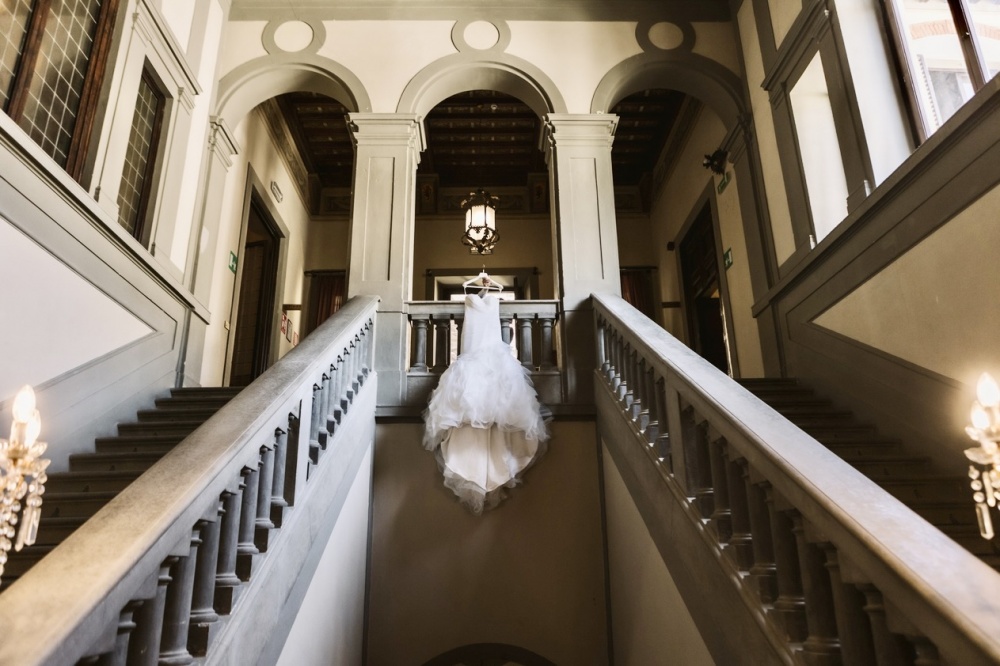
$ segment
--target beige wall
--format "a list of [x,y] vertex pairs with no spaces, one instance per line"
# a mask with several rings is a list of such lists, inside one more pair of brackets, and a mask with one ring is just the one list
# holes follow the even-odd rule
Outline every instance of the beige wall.
[[532,216],[508,217],[500,211],[497,217],[497,227],[501,238],[492,255],[473,255],[460,240],[463,230],[464,218],[457,214],[451,217],[435,216],[417,217],[414,241],[414,253],[413,300],[423,300],[429,297],[424,291],[426,270],[449,269],[468,269],[473,276],[484,267],[490,273],[494,267],[513,268],[537,268],[539,272],[539,298],[553,299],[553,260],[551,228],[548,216]]
[[[993,302],[1000,284],[1000,263],[996,259],[996,248],[1000,246],[1000,228],[997,224],[997,212],[1000,208],[1000,188],[995,188],[908,252],[815,319],[817,324],[860,342],[974,387],[980,372],[988,371],[1000,378],[1000,364],[996,351],[1000,314]],[[955,442],[964,444],[958,432]],[[969,403],[975,392],[970,389]]]
[[714,663],[703,640],[630,495],[608,451],[602,447],[607,525],[614,654],[614,663],[620,666],[643,666],[666,663],[688,666],[709,665]]
[[308,241],[304,250],[305,270],[347,270],[349,257],[349,230],[350,222],[345,218],[313,218],[308,227]]
[[[235,328],[233,298],[236,276],[229,269],[229,253],[234,251],[241,260],[240,233],[243,224],[244,196],[249,170],[253,170],[265,190],[260,195],[270,200],[287,232],[284,243],[287,248],[285,271],[278,279],[285,285],[277,297],[281,303],[300,304],[303,292],[304,266],[309,216],[304,202],[300,199],[291,174],[276,149],[260,114],[252,111],[234,130],[241,150],[234,158],[226,179],[223,211],[218,225],[219,235],[216,251],[215,273],[209,307],[213,315],[207,334],[201,381],[202,385],[219,386],[224,380],[225,356],[230,335]],[[285,195],[280,203],[272,197],[269,186],[274,180]],[[289,316],[296,331],[301,331],[300,312],[290,311]],[[288,352],[292,345],[282,337],[279,344],[279,357]]]
[[[737,183],[730,167],[730,181],[722,193],[717,192],[717,178],[701,166],[703,155],[721,144],[726,134],[724,125],[711,110],[703,107],[676,161],[676,165],[667,181],[656,195],[652,213],[652,245],[657,253],[662,301],[682,301],[678,250],[667,251],[667,243],[674,242],[679,247],[685,223],[696,213],[706,189],[710,187],[717,203],[720,235],[716,240],[723,250],[732,249],[733,264],[723,277],[729,286],[731,310],[726,315],[732,318],[736,339],[729,344],[738,358],[741,374],[755,377],[764,373],[757,322],[751,315],[753,300]],[[663,312],[664,326],[671,334],[683,340],[687,337],[681,308],[665,308]]]
[[558,664],[607,664],[604,567],[597,443],[593,422],[555,422],[549,451],[527,474],[523,485],[510,491],[509,498],[496,509],[477,517],[461,506],[444,486],[433,455],[420,446],[421,424],[380,425],[377,430],[374,480],[373,539],[368,648],[370,666],[416,666],[446,651],[472,643],[500,643],[520,646]]
[[300,666],[310,664],[361,664],[363,634],[368,535],[368,525],[372,454],[370,450],[361,464],[358,474],[341,509],[338,519],[280,656],[277,666]]

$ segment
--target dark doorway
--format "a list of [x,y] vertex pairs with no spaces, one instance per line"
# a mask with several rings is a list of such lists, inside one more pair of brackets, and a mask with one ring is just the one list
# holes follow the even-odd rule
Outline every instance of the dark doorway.
[[230,378],[230,386],[246,386],[266,370],[270,362],[279,251],[279,237],[264,206],[253,195],[249,208],[245,246],[243,252],[238,304]]
[[342,307],[345,299],[345,292],[346,278],[345,271],[307,271],[306,275],[309,279],[309,298],[307,316],[303,332],[303,336],[314,330]]
[[729,355],[725,330],[725,315],[721,296],[720,277],[711,205],[706,202],[689,229],[680,244],[680,259],[689,344],[692,349],[723,372],[730,373]]

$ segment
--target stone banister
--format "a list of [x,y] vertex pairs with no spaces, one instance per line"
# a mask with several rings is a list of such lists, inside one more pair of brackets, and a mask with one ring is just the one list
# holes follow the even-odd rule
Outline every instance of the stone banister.
[[595,394],[601,435],[683,597],[718,663],[872,663],[973,664],[1000,663],[1000,575],[618,297],[594,294],[597,354]]
[[[464,303],[460,301],[409,301],[403,306],[410,323],[410,363],[407,373],[406,403],[411,406],[423,406],[441,373],[450,365],[453,354],[460,353],[461,334],[464,317]],[[560,302],[556,300],[500,300],[501,336],[505,343],[514,342],[518,360],[532,375],[532,379],[541,400],[551,406],[563,403],[562,373],[555,352],[553,331],[560,321]],[[460,348],[453,348],[453,332],[455,342]]]
[[178,445],[6,590],[0,602],[0,664],[149,663],[188,663],[198,657],[235,663],[256,663],[271,636],[258,627],[274,625],[307,558],[311,542],[330,507],[328,493],[353,480],[374,437],[376,377],[372,369],[377,297],[357,296]]

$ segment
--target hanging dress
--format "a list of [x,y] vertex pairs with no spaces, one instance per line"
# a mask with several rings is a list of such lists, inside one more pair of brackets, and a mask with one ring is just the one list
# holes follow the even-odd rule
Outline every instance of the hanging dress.
[[544,453],[548,436],[537,398],[526,369],[513,356],[510,348],[500,337],[499,296],[487,292],[486,296],[466,295],[461,353],[443,374],[425,412],[424,447],[435,452],[446,486],[476,515],[498,504],[504,497],[503,489],[517,486],[522,473]]

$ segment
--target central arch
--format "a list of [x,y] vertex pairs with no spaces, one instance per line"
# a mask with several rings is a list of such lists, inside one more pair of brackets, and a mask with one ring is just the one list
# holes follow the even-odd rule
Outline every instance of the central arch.
[[554,82],[537,67],[526,61],[509,54],[487,53],[460,53],[445,57],[427,66],[412,78],[402,93],[397,109],[397,113],[411,113],[423,117],[439,102],[453,95],[470,90],[493,90],[516,97],[526,104],[541,118],[550,113],[566,113],[566,105]]

